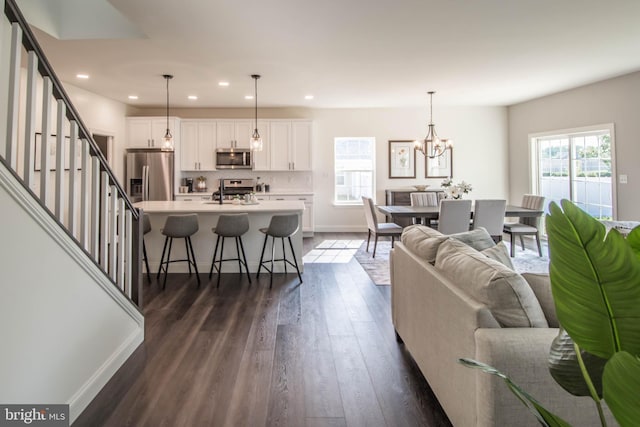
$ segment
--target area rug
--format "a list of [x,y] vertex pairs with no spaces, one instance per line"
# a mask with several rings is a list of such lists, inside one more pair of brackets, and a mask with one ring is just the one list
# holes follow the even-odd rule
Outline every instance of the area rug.
[[369,247],[369,252],[365,252],[366,246],[366,240],[356,252],[355,257],[362,267],[367,273],[375,285],[390,285],[389,253],[391,249],[391,241],[379,241],[377,246],[375,259],[372,257],[373,249],[373,243],[372,241]]
[[[366,240],[360,247],[355,254],[356,259],[367,273],[376,285],[390,285],[389,253],[391,249],[391,241],[379,241],[376,252],[376,257],[372,258],[373,247],[373,243],[370,243],[369,252],[365,252],[366,246]],[[522,250],[520,246],[516,246],[515,257],[511,259],[515,270],[520,273],[528,272],[533,273],[548,273],[548,269],[549,259],[547,255],[546,247],[543,247],[543,257],[539,257],[537,252],[529,249]],[[509,250],[509,242],[505,242],[508,248]]]

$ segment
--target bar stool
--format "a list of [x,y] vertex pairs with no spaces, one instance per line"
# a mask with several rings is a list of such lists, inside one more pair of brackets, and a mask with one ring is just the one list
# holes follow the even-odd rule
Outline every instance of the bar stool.
[[[249,229],[249,221],[247,212],[242,214],[220,215],[218,222],[216,227],[212,228],[212,232],[217,235],[217,238],[212,261],[211,269],[209,275],[210,280],[215,266],[218,275],[217,282],[217,287],[219,287],[221,275],[222,261],[238,261],[240,275],[242,275],[242,265],[244,265],[249,282],[251,282],[244,249],[241,236],[245,234]],[[237,258],[223,259],[224,245],[224,241],[226,237],[231,237],[235,238]],[[217,260],[220,265],[216,266],[216,259],[219,243],[220,245],[220,259]],[[240,256],[240,250],[242,253],[242,259]]]
[[[191,236],[199,230],[197,214],[188,214],[184,215],[171,215],[167,217],[161,233],[166,236],[164,245],[159,269],[157,275],[158,280],[164,265],[165,275],[162,288],[165,289],[169,263],[174,262],[179,262],[188,261],[189,273],[191,276],[191,264],[194,267],[198,284],[200,287],[200,281],[190,236]],[[170,256],[173,238],[184,238],[187,257],[187,259],[174,260],[170,260]],[[164,257],[168,245],[169,246],[166,261]]]
[[[142,218],[143,232],[144,236],[152,230],[150,220],[149,214],[144,213]],[[148,261],[146,246],[143,236],[143,257],[147,273],[148,280],[151,281],[150,271]]]
[[[298,214],[289,214],[285,215],[273,215],[268,228],[261,228],[260,232],[264,233],[265,237],[259,267],[256,277],[257,279],[263,266],[270,274],[270,288],[272,288],[274,261],[283,261],[284,265],[285,275],[287,272],[287,263],[295,267],[301,284],[302,279],[297,262],[294,249],[292,244],[291,237],[298,229],[299,225]],[[275,259],[275,238],[280,238],[282,242],[283,259]],[[264,255],[269,235],[272,237],[271,260],[263,261]],[[291,263],[286,257],[284,238],[288,239],[294,263]],[[267,268],[264,264],[271,262],[271,269]]]

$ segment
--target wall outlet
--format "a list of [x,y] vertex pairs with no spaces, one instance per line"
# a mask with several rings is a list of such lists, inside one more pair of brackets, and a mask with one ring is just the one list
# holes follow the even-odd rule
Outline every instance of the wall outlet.
[[620,174],[619,177],[619,183],[622,184],[627,184],[628,182],[628,176],[625,174]]

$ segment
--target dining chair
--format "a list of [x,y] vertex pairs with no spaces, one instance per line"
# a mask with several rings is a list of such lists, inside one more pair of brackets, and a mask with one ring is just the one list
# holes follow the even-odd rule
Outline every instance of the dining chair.
[[[523,236],[528,235],[534,235],[536,240],[539,256],[542,257],[541,243],[540,242],[539,231],[541,216],[535,217],[521,217],[517,223],[505,223],[503,227],[503,232],[509,234],[510,234],[511,248],[510,253],[511,257],[514,257],[515,251],[514,236],[519,236],[523,251],[525,249]],[[544,205],[545,198],[541,196],[529,194],[524,194],[521,206],[528,209],[542,210]]]
[[[411,206],[438,206],[438,198],[437,193],[433,192],[412,192],[410,194]],[[419,218],[413,217],[413,224],[421,224],[431,226],[431,223],[429,219],[423,217]]]
[[375,205],[372,199],[364,196],[362,198],[368,229],[368,236],[366,250],[368,252],[371,235],[374,234],[374,248],[372,257],[375,258],[376,249],[377,247],[378,235],[387,236],[391,236],[392,247],[394,247],[394,240],[396,236],[400,236],[402,234],[403,228],[397,224],[393,223],[378,223]]
[[473,219],[473,230],[481,227],[485,228],[491,237],[497,242],[502,240],[505,213],[506,209],[506,200],[476,200],[475,205]]
[[471,216],[471,200],[466,200],[458,199],[454,200],[450,199],[444,199],[440,201],[438,223],[438,230],[443,234],[453,234],[461,232],[469,231],[469,223]]

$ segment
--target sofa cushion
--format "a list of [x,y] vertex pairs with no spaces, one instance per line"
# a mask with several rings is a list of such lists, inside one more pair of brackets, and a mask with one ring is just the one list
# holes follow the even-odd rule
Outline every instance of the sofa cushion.
[[479,228],[469,231],[462,232],[449,235],[449,237],[453,238],[462,242],[476,250],[481,251],[488,248],[495,246],[495,242],[484,227],[479,227]]
[[480,252],[489,258],[499,262],[507,267],[512,270],[515,270],[509,254],[509,250],[504,242],[500,241],[497,245],[480,251]]
[[448,238],[448,236],[444,235],[436,230],[422,225],[413,225],[405,228],[401,236],[402,243],[413,253],[431,263],[435,261],[438,248],[442,242]]
[[550,279],[548,274],[538,273],[523,273],[522,275],[528,283],[536,296],[545,315],[545,317],[550,327],[559,327],[559,322],[557,318],[554,300],[552,295]]
[[497,321],[504,327],[549,327],[546,319],[534,292],[522,276],[498,262],[489,258],[465,244],[454,239],[448,239],[440,245],[437,253],[435,265],[453,284],[471,297],[489,308]]

